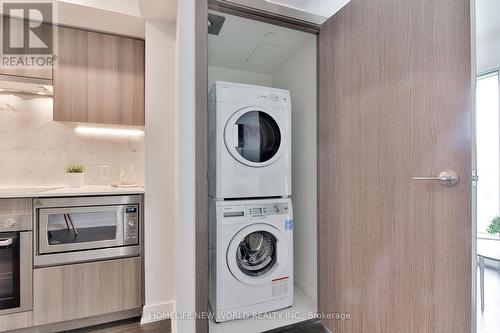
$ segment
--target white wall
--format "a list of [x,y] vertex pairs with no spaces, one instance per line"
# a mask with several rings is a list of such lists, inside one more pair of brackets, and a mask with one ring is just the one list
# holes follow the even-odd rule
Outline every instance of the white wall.
[[178,122],[179,133],[178,180],[179,211],[177,241],[176,292],[176,310],[177,314],[186,318],[173,321],[173,332],[184,333],[195,333],[195,321],[193,317],[195,309],[195,251],[196,247],[195,238],[195,111],[195,0],[181,0],[178,5],[177,28],[177,41],[176,80],[178,85],[177,98]]
[[226,68],[212,66],[208,66],[208,87],[209,91],[213,87],[214,81],[225,81],[258,85],[265,86],[272,86],[272,76],[267,74],[257,73]]
[[476,18],[477,68],[478,73],[500,67],[500,21],[499,17],[500,13],[500,0],[476,0]]
[[316,37],[312,35],[310,40],[280,69],[273,73],[273,86],[290,90],[292,105],[292,197],[294,216],[294,260],[295,284],[315,301],[317,297],[317,253],[316,249],[317,243],[317,209],[316,186],[316,70]]
[[175,298],[176,228],[178,218],[177,209],[177,181],[178,139],[176,106],[175,73],[176,28],[174,23],[150,20],[146,22],[146,39],[145,50],[146,54],[145,91],[146,142],[145,211],[145,304],[142,323],[161,318],[156,313],[165,313],[173,311]]

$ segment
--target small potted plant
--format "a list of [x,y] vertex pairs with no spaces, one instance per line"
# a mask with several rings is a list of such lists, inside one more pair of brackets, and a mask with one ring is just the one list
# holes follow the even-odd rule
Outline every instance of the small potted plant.
[[487,232],[492,235],[497,235],[500,239],[500,216],[496,216],[491,222],[487,229]]
[[67,181],[69,187],[81,187],[83,186],[84,178],[84,166],[80,164],[71,164],[66,167]]

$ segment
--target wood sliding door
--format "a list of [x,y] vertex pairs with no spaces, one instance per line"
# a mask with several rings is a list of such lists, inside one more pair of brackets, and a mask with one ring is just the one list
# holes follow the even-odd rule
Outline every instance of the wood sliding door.
[[[471,320],[471,101],[470,0],[353,0],[322,26],[319,37],[318,175],[319,223],[319,311],[326,313],[350,313],[350,320],[322,320],[334,333],[419,332],[470,332]],[[445,169],[453,169],[461,177],[457,185],[447,186],[436,180],[412,180],[412,177],[436,176]]]

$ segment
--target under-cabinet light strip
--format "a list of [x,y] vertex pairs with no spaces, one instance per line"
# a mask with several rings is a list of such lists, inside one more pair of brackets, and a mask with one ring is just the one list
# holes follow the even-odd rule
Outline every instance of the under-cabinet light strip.
[[144,136],[144,131],[140,129],[123,129],[111,128],[91,127],[83,126],[79,126],[75,128],[76,132],[80,134],[95,135],[100,135],[123,136]]

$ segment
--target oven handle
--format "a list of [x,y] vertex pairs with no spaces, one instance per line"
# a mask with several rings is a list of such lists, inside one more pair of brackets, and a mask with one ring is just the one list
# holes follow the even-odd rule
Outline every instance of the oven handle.
[[0,242],[0,247],[6,247],[10,245],[15,241],[17,237],[10,237],[12,238],[1,239]]

